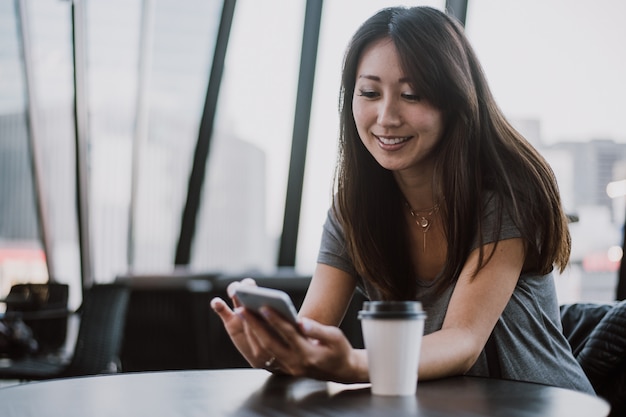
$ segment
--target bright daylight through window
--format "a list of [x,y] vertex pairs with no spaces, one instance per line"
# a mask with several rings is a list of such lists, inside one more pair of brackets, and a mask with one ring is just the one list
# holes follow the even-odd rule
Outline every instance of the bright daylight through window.
[[[74,53],[82,48],[83,97],[88,108],[85,141],[88,154],[87,199],[91,264],[95,281],[108,281],[131,270],[168,273],[173,270],[187,193],[220,29],[221,0],[83,1],[83,25],[72,28],[72,1],[32,0],[25,2],[3,2],[0,6],[0,188],[0,289],[5,295],[12,283],[25,280],[47,280],[46,268],[53,264],[55,275],[71,284],[81,282],[80,228],[76,216],[76,195],[74,101]],[[505,114],[547,159],[556,174],[565,208],[571,220],[572,250],[570,266],[557,280],[561,302],[614,299],[622,253],[623,224],[626,211],[626,101],[625,3],[620,0],[523,0],[469,0],[465,30],[482,63],[492,91]],[[270,271],[276,268],[283,225],[306,6],[306,0],[237,0],[223,63],[223,71],[188,266],[194,270],[231,272]],[[331,200],[339,122],[337,110],[342,58],[349,38],[363,20],[382,7],[394,5],[429,5],[443,10],[446,1],[341,0],[323,2],[297,240],[295,268],[304,275],[313,273],[323,224]],[[41,174],[38,183],[29,168],[31,135],[40,146]],[[50,235],[40,235],[36,188],[41,185]],[[36,123],[29,128],[26,107]],[[50,252],[44,257],[45,238],[49,240]],[[76,44],[76,34],[83,36],[84,43]]]

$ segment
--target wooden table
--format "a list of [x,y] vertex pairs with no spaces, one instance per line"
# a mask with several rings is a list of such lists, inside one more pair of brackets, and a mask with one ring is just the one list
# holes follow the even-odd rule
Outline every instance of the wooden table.
[[0,389],[0,417],[92,417],[109,416],[122,417],[193,416],[210,417],[233,416],[333,416],[349,417],[386,416],[440,417],[444,416],[559,417],[606,417],[610,408],[604,400],[574,391],[535,384],[470,377],[457,377],[418,383],[417,395],[406,397],[381,397],[372,395],[368,384],[347,385],[323,382],[310,379],[272,376],[264,370],[235,369],[229,370],[185,371],[130,373],[28,383]]

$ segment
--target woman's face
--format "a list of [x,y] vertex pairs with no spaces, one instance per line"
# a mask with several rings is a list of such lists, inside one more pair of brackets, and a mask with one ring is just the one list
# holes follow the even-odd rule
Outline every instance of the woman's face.
[[402,69],[397,51],[390,39],[383,39],[374,43],[365,49],[357,69],[355,89],[353,97],[353,113],[358,133],[364,145],[382,167],[397,172],[408,170],[414,170],[430,172],[432,168],[431,152],[442,136],[442,112],[420,97],[420,92],[412,89]]

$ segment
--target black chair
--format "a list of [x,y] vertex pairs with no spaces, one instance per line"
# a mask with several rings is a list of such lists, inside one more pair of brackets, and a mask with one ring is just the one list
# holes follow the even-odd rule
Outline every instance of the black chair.
[[0,379],[23,380],[38,380],[100,374],[118,371],[115,367],[118,360],[118,354],[122,338],[129,293],[127,286],[116,284],[96,284],[85,291],[83,302],[77,312],[80,318],[80,322],[76,342],[69,361],[48,355],[44,356],[34,356],[12,361],[9,366],[0,367]]
[[123,283],[130,288],[130,295],[120,359],[123,372],[167,370],[202,369],[210,368],[209,357],[209,318],[211,314],[209,303],[216,273],[195,273],[181,269],[168,274],[154,275],[126,275],[117,277],[116,282]]
[[626,301],[613,303],[575,303],[561,306],[561,315],[564,334],[567,338],[574,354],[593,386],[598,396],[605,398],[611,405],[611,417],[626,416]]
[[6,305],[5,313],[0,316],[3,320],[21,320],[31,330],[33,339],[38,343],[37,351],[41,354],[56,352],[64,345],[67,335],[67,323],[69,288],[67,284],[49,282],[47,283],[23,283],[13,285],[7,297],[0,301]]

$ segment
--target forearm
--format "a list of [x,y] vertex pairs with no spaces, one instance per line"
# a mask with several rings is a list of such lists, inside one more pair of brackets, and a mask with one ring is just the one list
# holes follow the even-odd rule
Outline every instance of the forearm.
[[482,348],[480,344],[470,332],[458,329],[446,329],[424,336],[420,354],[419,370],[418,372],[420,380],[435,379],[455,375],[461,375],[468,371],[475,362]]
[[[440,330],[440,331],[424,336],[420,353],[420,358],[418,374],[420,380],[435,379],[455,375],[461,375],[468,371],[475,362],[480,352],[477,341],[465,331],[456,329]],[[337,375],[332,379],[338,382],[350,383],[369,382],[369,371],[367,359],[367,351],[363,349],[353,349],[347,367],[343,369],[338,369]]]

